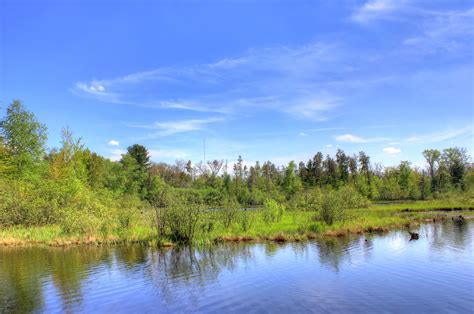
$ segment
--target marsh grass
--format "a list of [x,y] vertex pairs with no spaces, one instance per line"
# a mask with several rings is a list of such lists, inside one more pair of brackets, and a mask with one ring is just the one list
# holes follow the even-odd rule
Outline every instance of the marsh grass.
[[[287,211],[281,214],[281,218],[270,223],[265,218],[264,209],[252,211],[239,211],[235,218],[235,222],[227,226],[217,218],[206,217],[206,221],[201,220],[193,238],[193,244],[200,245],[211,244],[220,241],[297,241],[309,239],[321,236],[344,236],[352,234],[377,233],[399,228],[414,228],[421,223],[431,221],[440,221],[448,219],[450,215],[473,216],[473,204],[466,204],[450,201],[419,201],[391,204],[374,204],[366,208],[347,210],[345,221],[337,221],[330,225],[324,222],[318,211]],[[156,227],[150,223],[134,224],[126,228],[119,228],[111,232],[88,235],[73,233],[67,233],[58,225],[52,225],[37,227],[8,227],[0,230],[0,245],[35,245],[39,244],[56,246],[81,244],[98,245],[107,245],[123,243],[143,243],[147,245],[155,245],[168,246],[172,245],[173,239],[165,236],[158,238]],[[208,227],[209,221],[213,222],[212,228]],[[458,209],[451,213],[452,209]]]

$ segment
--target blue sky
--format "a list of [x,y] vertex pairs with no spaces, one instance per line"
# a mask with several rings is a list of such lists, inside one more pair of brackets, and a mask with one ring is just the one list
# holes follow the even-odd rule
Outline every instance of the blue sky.
[[427,148],[466,147],[472,153],[473,143],[474,66],[474,3],[470,1],[351,0],[343,1],[216,1],[19,1],[2,0],[0,6],[0,105],[3,109],[14,99],[20,99],[49,127],[49,147],[59,146],[61,127],[68,126],[91,149],[116,160],[129,144],[140,143],[149,148],[154,161],[172,162],[176,159],[190,159],[195,162],[203,159],[203,138],[206,138],[206,159],[228,159],[231,163],[240,153],[247,162],[271,160],[278,164],[309,159],[318,151],[331,155],[340,147],[350,154],[364,150],[375,160],[391,166],[404,159],[423,165],[422,151]]

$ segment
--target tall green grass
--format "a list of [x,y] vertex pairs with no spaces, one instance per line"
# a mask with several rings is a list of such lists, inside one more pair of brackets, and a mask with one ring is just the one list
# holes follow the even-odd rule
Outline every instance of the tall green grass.
[[[419,223],[432,218],[441,219],[450,215],[461,214],[468,216],[472,214],[470,210],[457,211],[453,213],[439,212],[435,210],[459,208],[472,209],[472,204],[467,204],[456,201],[444,201],[433,200],[391,204],[374,204],[366,208],[347,210],[345,219],[329,225],[322,220],[319,211],[282,211],[279,219],[269,221],[266,216],[265,209],[261,209],[253,211],[240,211],[230,223],[220,223],[217,216],[201,219],[197,225],[192,242],[196,244],[209,244],[218,241],[248,241],[273,240],[277,241],[294,240],[302,240],[321,235],[338,236],[371,232],[382,232],[395,228],[413,228]],[[59,225],[52,225],[36,227],[27,227],[17,226],[0,229],[0,245],[33,245],[37,244],[52,245],[97,244],[111,244],[133,242],[169,244],[172,239],[166,236],[158,238],[157,230],[151,222],[145,221],[141,223],[119,228],[107,233],[99,233],[91,235],[76,233],[68,233]],[[212,221],[212,228],[209,229],[209,221]],[[243,214],[247,222],[243,223]]]

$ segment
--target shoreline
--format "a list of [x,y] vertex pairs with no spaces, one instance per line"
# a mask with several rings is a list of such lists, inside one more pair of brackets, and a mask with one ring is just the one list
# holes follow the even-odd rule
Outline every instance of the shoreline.
[[[193,240],[192,245],[209,245],[224,242],[298,242],[310,240],[322,237],[344,237],[356,235],[385,233],[394,230],[405,228],[409,230],[418,228],[422,223],[430,223],[445,222],[458,213],[468,219],[473,219],[474,206],[460,204],[441,206],[430,206],[419,201],[414,203],[381,204],[374,204],[365,209],[354,209],[350,211],[351,217],[345,221],[331,225],[325,225],[317,221],[304,223],[304,227],[298,226],[302,220],[309,219],[318,213],[301,211],[285,213],[286,224],[281,224],[280,231],[277,224],[268,230],[255,229],[247,231],[236,231],[223,230],[205,236],[197,237]],[[181,245],[168,239],[157,239],[156,230],[150,227],[128,229],[121,233],[106,235],[68,235],[63,233],[58,225],[26,227],[19,226],[0,229],[0,247],[59,247],[82,246],[114,246],[135,244],[165,248]],[[300,222],[291,223],[291,219],[295,220],[299,218]],[[423,210],[423,205],[427,205]]]

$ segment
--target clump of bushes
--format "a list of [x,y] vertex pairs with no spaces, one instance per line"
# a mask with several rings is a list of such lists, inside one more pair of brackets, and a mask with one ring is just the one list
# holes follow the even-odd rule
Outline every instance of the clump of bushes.
[[224,203],[223,208],[219,210],[219,213],[220,219],[224,227],[226,228],[230,227],[232,223],[236,220],[239,214],[239,207],[240,207],[238,202],[234,200],[226,200]]
[[264,204],[263,215],[263,219],[266,224],[272,224],[270,223],[281,221],[282,217],[286,210],[285,206],[272,199],[267,199]]
[[198,223],[201,221],[206,211],[202,205],[193,203],[187,203],[179,199],[169,203],[166,207],[158,208],[156,209],[157,217],[157,223],[159,234],[162,236],[168,236],[172,241],[182,243],[191,243],[196,233]]
[[360,208],[368,206],[368,200],[362,196],[356,191],[351,187],[345,187],[338,190],[329,190],[323,195],[320,210],[320,216],[323,221],[329,225],[330,225],[337,221],[344,221],[347,216],[347,210],[353,208]]
[[60,216],[58,219],[59,224],[64,232],[68,234],[80,234],[93,235],[98,233],[109,234],[118,229],[119,225],[119,220],[115,206],[105,205],[105,200],[101,199],[94,193],[86,189],[81,189],[76,193],[65,203],[58,208],[58,212]]
[[248,231],[252,225],[254,217],[254,213],[252,211],[246,210],[242,210],[240,213],[239,218],[239,222],[241,227],[243,231]]
[[322,201],[323,194],[319,188],[314,188],[300,193],[296,193],[290,200],[288,206],[289,204],[289,209],[299,211],[315,211],[319,209],[321,205]]

